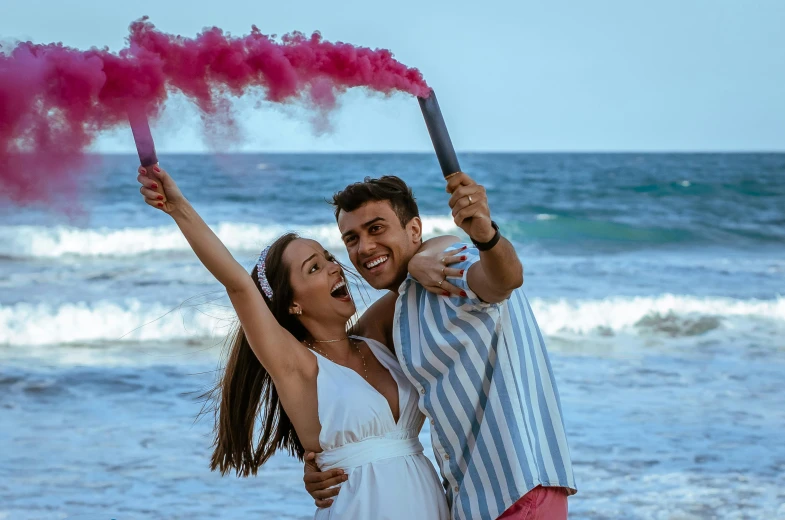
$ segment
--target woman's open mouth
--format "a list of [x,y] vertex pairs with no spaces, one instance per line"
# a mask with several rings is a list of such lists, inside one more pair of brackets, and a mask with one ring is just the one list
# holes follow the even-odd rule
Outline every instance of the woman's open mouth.
[[332,287],[330,293],[333,298],[343,301],[349,301],[351,300],[345,280],[342,278]]

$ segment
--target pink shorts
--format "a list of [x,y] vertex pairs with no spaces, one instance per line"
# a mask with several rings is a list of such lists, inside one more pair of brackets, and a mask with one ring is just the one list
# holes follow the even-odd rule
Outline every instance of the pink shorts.
[[568,496],[566,490],[560,487],[547,487],[537,486],[522,497],[503,513],[497,520],[566,520],[568,509]]

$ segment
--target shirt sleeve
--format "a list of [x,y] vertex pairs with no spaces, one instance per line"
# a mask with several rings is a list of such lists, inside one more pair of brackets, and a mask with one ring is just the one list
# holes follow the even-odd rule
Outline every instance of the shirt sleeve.
[[[445,249],[445,254],[454,251],[466,246],[467,248],[461,252],[461,256],[465,256],[465,260],[450,265],[450,267],[463,270],[463,275],[459,278],[448,277],[447,281],[466,292],[467,297],[457,297],[458,298],[479,308],[484,308],[499,304],[493,304],[485,302],[478,297],[470,288],[468,282],[468,276],[469,268],[475,263],[480,261],[480,254],[478,249],[469,243],[457,243]],[[452,295],[451,299],[456,299]]]

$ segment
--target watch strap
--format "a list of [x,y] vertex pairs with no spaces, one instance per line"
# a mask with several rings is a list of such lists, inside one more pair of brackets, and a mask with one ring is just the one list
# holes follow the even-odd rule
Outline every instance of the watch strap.
[[477,243],[474,239],[470,237],[473,244],[479,251],[487,251],[493,248],[500,240],[501,236],[498,225],[493,221],[491,221],[491,225],[496,231],[493,237],[489,241],[482,243]]

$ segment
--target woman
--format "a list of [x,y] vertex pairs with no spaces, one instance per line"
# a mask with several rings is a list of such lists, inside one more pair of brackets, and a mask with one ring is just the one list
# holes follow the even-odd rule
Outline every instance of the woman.
[[[221,393],[216,422],[216,440],[210,468],[224,474],[234,468],[239,476],[253,474],[280,448],[302,459],[305,450],[315,452],[321,469],[341,468],[352,475],[330,509],[318,509],[314,518],[382,518],[416,520],[446,519],[450,516],[441,484],[417,437],[425,419],[417,408],[418,396],[381,338],[365,337],[362,329],[357,336],[347,336],[347,324],[356,311],[341,266],[319,243],[287,233],[263,251],[250,277],[190,205],[170,176],[156,165],[148,174],[140,167],[138,179],[146,203],[171,215],[201,262],[225,288],[242,325],[236,332],[224,376],[217,390]],[[262,408],[262,436],[258,447],[252,442],[255,418]],[[160,184],[164,194],[156,192]]]

